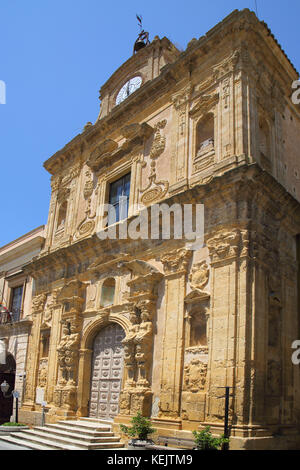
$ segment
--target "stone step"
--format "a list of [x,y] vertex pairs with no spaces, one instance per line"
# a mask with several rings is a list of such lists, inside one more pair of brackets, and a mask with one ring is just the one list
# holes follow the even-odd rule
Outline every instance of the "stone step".
[[80,420],[87,422],[93,423],[106,424],[111,426],[113,423],[113,419],[98,418],[86,417],[81,417]]
[[33,440],[28,440],[26,436],[19,436],[23,433],[18,432],[18,437],[16,434],[12,435],[9,435],[1,437],[1,441],[3,441],[18,445],[33,450],[76,450],[76,448],[72,448],[68,446],[55,445],[53,442],[50,442],[45,439],[40,439],[39,441]]
[[45,434],[36,432],[35,433],[34,430],[19,432],[18,435],[13,437],[18,440],[19,443],[22,442],[22,445],[28,447],[32,447],[32,443],[35,444],[44,446],[48,448],[51,447],[55,449],[70,450],[90,450],[103,449],[125,447],[122,443],[114,441],[94,443],[89,443],[78,440],[63,438],[49,434]]
[[110,431],[96,431],[75,426],[68,425],[64,425],[61,423],[57,423],[55,424],[47,424],[43,427],[40,427],[34,428],[39,430],[46,429],[49,431],[53,430],[53,432],[58,431],[62,431],[69,432],[73,434],[83,435],[93,437],[109,437],[114,435],[114,433]]
[[83,433],[79,434],[75,432],[67,432],[62,430],[54,429],[49,429],[45,427],[36,427],[32,430],[29,430],[28,433],[36,435],[40,435],[41,437],[46,436],[50,440],[54,440],[58,442],[62,441],[63,442],[68,442],[76,445],[76,441],[86,441],[91,444],[96,443],[115,442],[118,438],[112,433],[108,436],[88,436]]
[[7,436],[3,436],[3,440],[33,450],[86,450],[117,449],[124,449],[124,444],[120,442],[120,438],[113,433],[111,429],[111,422],[106,420],[92,419],[88,418],[86,419],[81,419],[74,420],[68,420],[60,421],[54,424],[47,424],[44,426],[38,426],[32,429],[25,430],[16,434],[11,434]]
[[86,429],[86,430],[103,431],[111,431],[111,424],[107,425],[106,425],[102,423],[86,422],[81,420],[67,420],[65,421],[58,421],[57,424],[67,425],[69,426]]

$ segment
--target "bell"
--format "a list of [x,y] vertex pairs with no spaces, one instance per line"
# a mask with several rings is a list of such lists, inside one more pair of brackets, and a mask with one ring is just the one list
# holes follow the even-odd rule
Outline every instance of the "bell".
[[146,45],[144,41],[140,39],[139,39],[135,42],[134,47],[134,52],[138,52],[141,49],[145,47],[146,47]]

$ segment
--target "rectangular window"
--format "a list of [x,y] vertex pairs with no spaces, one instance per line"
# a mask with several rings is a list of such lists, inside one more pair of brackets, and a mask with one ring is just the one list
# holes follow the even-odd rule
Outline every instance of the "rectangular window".
[[11,310],[12,317],[12,321],[14,322],[19,321],[22,307],[23,286],[20,286],[12,288],[11,305],[10,312]]
[[109,193],[109,204],[113,206],[115,211],[108,214],[108,226],[114,223],[127,218],[128,214],[129,199],[130,187],[130,180],[131,174],[129,173],[124,176],[116,181],[110,184]]

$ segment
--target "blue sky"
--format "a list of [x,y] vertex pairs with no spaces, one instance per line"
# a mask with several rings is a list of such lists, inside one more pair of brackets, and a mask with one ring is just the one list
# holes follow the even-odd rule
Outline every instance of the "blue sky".
[[[7,88],[7,105],[0,105],[0,142],[1,174],[0,197],[1,204],[0,247],[47,221],[50,192],[49,176],[42,166],[43,162],[81,131],[87,121],[95,121],[99,111],[98,92],[101,86],[120,65],[129,58],[138,30],[135,13],[143,14],[144,28],[150,32],[150,40],[156,35],[165,36],[184,49],[191,38],[201,36],[233,10],[245,8],[255,9],[255,0],[214,0],[210,2],[198,0],[131,1],[71,0],[0,0],[0,80],[5,81]],[[257,0],[259,18],[267,22],[272,31],[298,70],[300,66],[299,36],[300,0]]]

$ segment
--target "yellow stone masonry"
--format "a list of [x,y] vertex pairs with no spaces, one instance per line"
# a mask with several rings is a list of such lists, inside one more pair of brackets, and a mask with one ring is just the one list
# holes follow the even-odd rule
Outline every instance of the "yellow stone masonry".
[[[291,84],[299,75],[266,27],[250,10],[235,11],[198,40],[193,39],[181,54],[167,38],[156,38],[124,63],[101,88],[101,111],[95,124],[88,123],[83,131],[44,164],[51,175],[52,190],[45,244],[40,255],[24,268],[35,280],[31,333],[28,346],[26,392],[19,419],[31,423],[41,411],[38,396],[47,401],[47,421],[84,416],[113,418],[116,431],[138,411],[151,418],[159,435],[192,438],[192,430],[208,425],[218,434],[223,431],[224,411],[223,387],[230,386],[230,427],[232,448],[247,449],[295,448],[300,446],[300,423],[299,368],[291,362],[291,343],[299,337],[299,295],[297,242],[300,231],[300,184],[295,176],[299,163],[296,157],[300,142],[300,109],[291,102]],[[108,201],[110,184],[130,172],[128,223],[139,215],[140,204],[149,207],[155,203],[205,204],[205,246],[193,251],[185,240],[99,239],[97,232],[106,228],[102,208]],[[134,77],[142,77],[142,86],[116,106],[116,97],[124,84]],[[49,350],[45,353],[43,346],[48,340]],[[107,295],[112,295],[112,302],[105,303]]]

